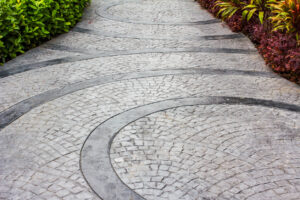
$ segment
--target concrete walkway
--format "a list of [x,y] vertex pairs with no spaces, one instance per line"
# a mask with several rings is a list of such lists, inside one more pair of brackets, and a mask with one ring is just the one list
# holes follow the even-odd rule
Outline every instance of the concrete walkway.
[[300,87],[276,75],[268,69],[250,41],[242,35],[234,33],[191,0],[92,0],[92,4],[86,11],[84,18],[73,30],[50,41],[9,62],[0,69],[0,199],[11,200],[61,199],[66,200],[102,199],[107,200],[165,199],[208,200],[295,200],[300,198]]

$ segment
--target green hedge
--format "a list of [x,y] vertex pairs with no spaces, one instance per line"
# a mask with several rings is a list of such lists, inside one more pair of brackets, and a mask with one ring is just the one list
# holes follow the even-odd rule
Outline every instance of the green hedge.
[[75,25],[81,17],[85,7],[89,2],[89,0],[0,0],[0,63],[3,63],[8,60],[13,58],[27,50],[34,47],[56,35],[62,33],[69,31],[69,29]]

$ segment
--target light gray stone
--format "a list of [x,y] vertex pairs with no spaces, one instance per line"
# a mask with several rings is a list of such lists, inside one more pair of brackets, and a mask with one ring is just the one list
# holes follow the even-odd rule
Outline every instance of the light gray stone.
[[[99,198],[93,184],[88,184],[82,174],[87,177],[86,169],[96,171],[91,176],[98,178],[95,183],[99,186],[109,183],[102,190],[105,195],[100,195],[104,200],[129,199],[207,199],[293,199],[299,196],[298,168],[299,142],[299,87],[273,74],[266,66],[254,47],[245,36],[233,33],[219,21],[215,19],[192,0],[169,0],[123,1],[93,0],[85,12],[83,19],[73,30],[54,39],[39,47],[33,49],[0,67],[0,199],[28,200],[39,199],[50,199],[95,200]],[[81,148],[91,132],[102,123],[131,109],[134,114],[125,119],[124,127],[117,123],[112,126],[120,131],[115,139],[103,134],[103,141],[94,143],[104,148],[90,157],[96,161],[84,165],[84,170],[79,167]],[[149,109],[146,116],[133,112],[142,105]],[[99,165],[99,169],[92,169],[94,163]],[[136,121],[129,121],[132,116]]]

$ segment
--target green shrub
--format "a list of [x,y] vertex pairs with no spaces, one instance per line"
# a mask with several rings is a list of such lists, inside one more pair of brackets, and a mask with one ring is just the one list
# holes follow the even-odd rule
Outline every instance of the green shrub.
[[298,41],[299,44],[300,42],[300,37],[299,39],[300,29],[300,0],[284,0],[278,1],[274,0],[270,0],[272,3],[270,7],[273,15],[270,19],[271,19],[274,27],[274,31],[278,30],[285,31],[289,33],[291,33],[296,32]]
[[69,31],[81,17],[84,8],[88,4],[89,0],[0,0],[0,63],[3,63],[8,60],[13,58],[27,50],[34,47],[56,35],[62,33]]
[[217,0],[215,3],[215,4],[214,8],[218,6],[220,7],[220,9],[217,14],[219,16],[224,20],[227,18],[231,18],[235,13],[242,9],[242,7],[245,3],[239,0]]
[[256,15],[258,18],[261,24],[263,24],[265,21],[265,17],[267,10],[268,12],[269,0],[250,0],[249,4],[248,4],[243,8],[244,10],[242,14],[243,15],[243,19],[247,19],[248,22],[252,17],[252,16]]

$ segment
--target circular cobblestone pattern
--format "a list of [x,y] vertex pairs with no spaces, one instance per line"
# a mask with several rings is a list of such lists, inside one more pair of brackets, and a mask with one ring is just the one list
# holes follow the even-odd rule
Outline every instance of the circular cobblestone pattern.
[[148,0],[146,1],[123,1],[109,5],[104,9],[102,8],[98,13],[102,16],[111,19],[119,21],[124,21],[132,23],[151,24],[171,24],[176,25],[194,23],[201,21],[205,21],[211,18],[213,22],[217,22],[217,20],[213,20],[213,17],[207,12],[206,12],[199,16],[199,7],[195,6],[194,2],[190,1],[174,1],[171,5],[169,0],[159,0],[161,1],[153,0]]
[[243,199],[254,200],[266,200],[299,199],[300,195],[299,181],[300,177],[300,166],[299,159],[300,147],[299,126],[300,115],[287,111],[283,112],[268,108],[231,105],[213,105],[209,106],[195,106],[181,107],[160,112],[141,118],[122,129],[114,139],[110,151],[111,162],[116,172],[125,184],[146,199],[198,199],[239,200]]

